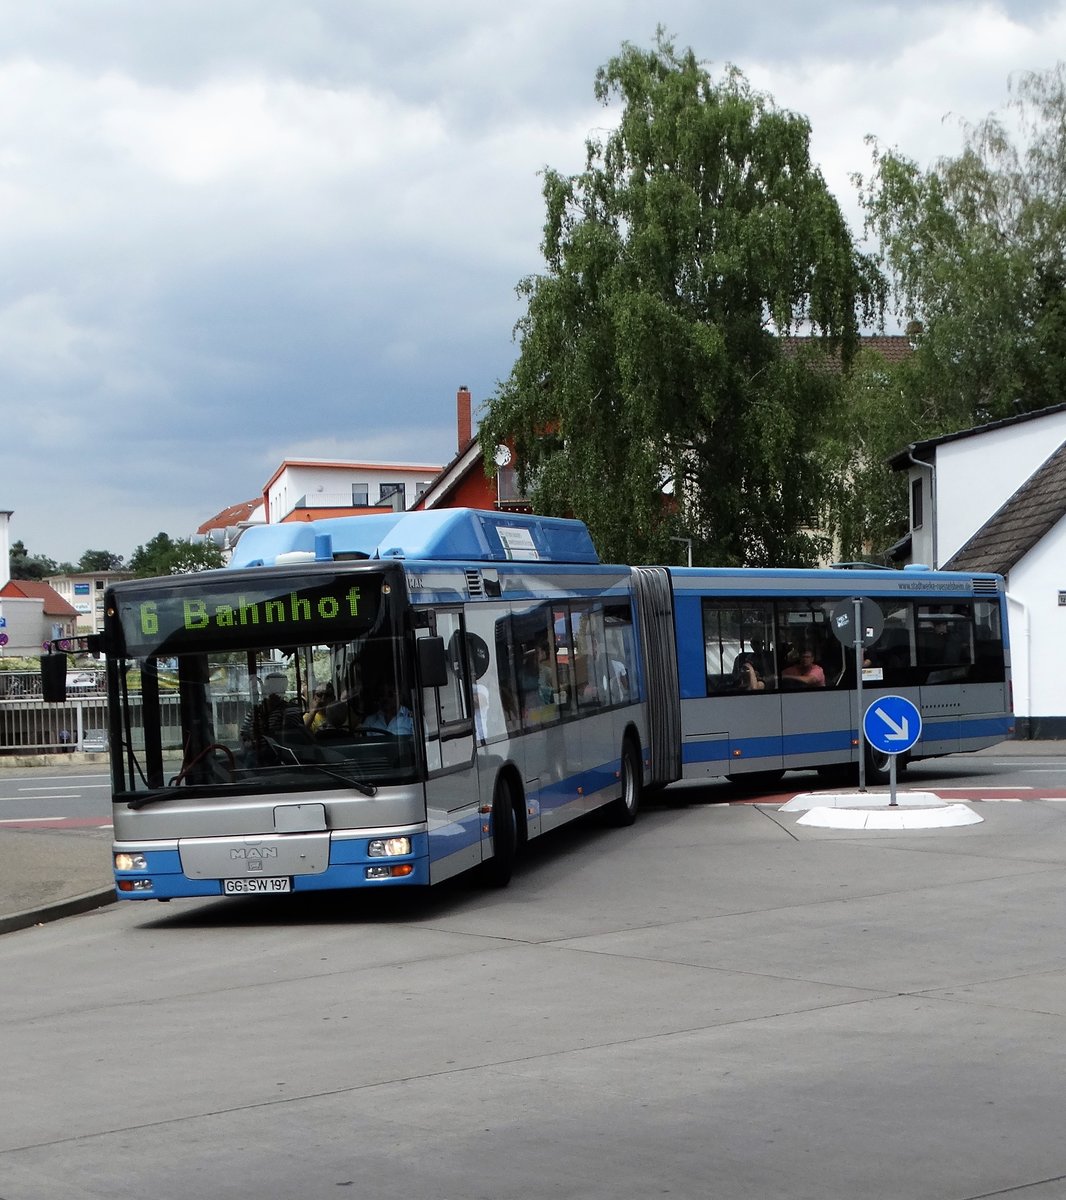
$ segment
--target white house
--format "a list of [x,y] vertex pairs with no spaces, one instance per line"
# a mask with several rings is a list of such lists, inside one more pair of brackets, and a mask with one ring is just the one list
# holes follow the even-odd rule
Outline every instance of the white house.
[[285,459],[265,484],[263,492],[265,519],[269,524],[351,514],[355,511],[386,507],[404,511],[439,472],[441,465],[381,462],[357,462],[308,459]]
[[1066,403],[909,445],[889,461],[894,470],[907,470],[910,487],[910,531],[894,555],[902,561],[952,569],[995,572],[1007,578],[1013,688],[1018,737],[1066,738]]

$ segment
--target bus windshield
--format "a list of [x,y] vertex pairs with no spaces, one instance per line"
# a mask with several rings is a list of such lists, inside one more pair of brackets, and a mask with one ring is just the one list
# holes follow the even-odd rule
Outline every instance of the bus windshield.
[[115,768],[117,793],[136,806],[192,794],[221,795],[268,791],[347,789],[371,794],[383,783],[409,782],[418,776],[411,675],[389,589],[381,574],[332,572],[301,576],[285,574],[250,580],[188,576],[144,586],[116,585],[108,608],[122,652],[113,658],[123,753]]

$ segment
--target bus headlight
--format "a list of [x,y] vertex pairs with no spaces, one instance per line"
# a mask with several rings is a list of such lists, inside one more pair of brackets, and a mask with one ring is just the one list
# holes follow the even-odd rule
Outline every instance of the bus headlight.
[[411,839],[407,837],[394,837],[382,839],[371,839],[368,845],[368,857],[387,857],[411,854]]
[[114,854],[114,870],[119,871],[142,871],[147,869],[147,861],[145,855],[138,853],[119,852]]

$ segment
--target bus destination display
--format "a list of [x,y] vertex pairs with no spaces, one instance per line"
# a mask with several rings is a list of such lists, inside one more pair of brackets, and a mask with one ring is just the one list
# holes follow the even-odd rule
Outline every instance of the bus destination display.
[[297,581],[279,580],[274,588],[245,586],[233,591],[232,586],[191,583],[169,592],[156,588],[150,598],[120,597],[119,616],[128,655],[136,657],[177,654],[184,650],[231,649],[261,645],[343,641],[368,632],[377,621],[381,600],[381,580],[372,576],[354,580],[349,576],[302,586]]

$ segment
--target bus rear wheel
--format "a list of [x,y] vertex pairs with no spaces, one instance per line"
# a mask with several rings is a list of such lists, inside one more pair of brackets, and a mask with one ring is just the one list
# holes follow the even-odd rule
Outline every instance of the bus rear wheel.
[[486,885],[499,888],[507,887],[511,879],[518,848],[518,823],[512,789],[507,779],[501,776],[495,784],[491,815],[491,828],[493,844],[493,856],[481,864],[481,876]]
[[634,822],[639,809],[642,791],[642,766],[639,753],[631,738],[626,738],[623,744],[620,767],[620,776],[621,790],[620,795],[605,808],[605,815],[610,824],[619,827],[631,826]]
[[865,767],[866,783],[877,785],[888,784],[890,777],[890,768],[891,756],[875,749],[867,743],[865,749],[866,758]]

